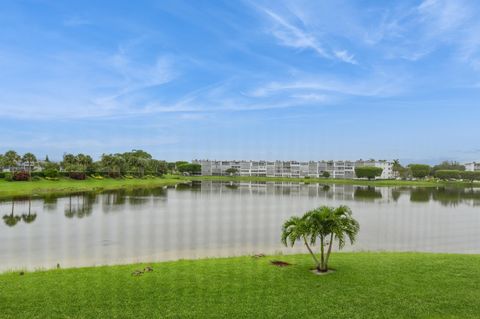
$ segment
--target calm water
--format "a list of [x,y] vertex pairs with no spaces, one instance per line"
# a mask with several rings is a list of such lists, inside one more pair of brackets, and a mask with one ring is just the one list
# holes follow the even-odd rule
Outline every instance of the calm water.
[[191,185],[180,185],[176,187],[129,191],[115,191],[98,194],[81,194],[69,196],[0,201],[0,270],[16,268],[53,268],[58,262],[62,266],[96,265],[212,256],[227,256],[256,253],[292,252],[303,251],[303,247],[287,250],[279,242],[281,224],[289,216],[302,213],[320,205],[349,205],[362,226],[357,244],[347,250],[372,250],[480,253],[480,189],[410,188],[373,188],[348,185],[309,185],[286,183],[246,183],[234,184],[214,182],[204,182]]

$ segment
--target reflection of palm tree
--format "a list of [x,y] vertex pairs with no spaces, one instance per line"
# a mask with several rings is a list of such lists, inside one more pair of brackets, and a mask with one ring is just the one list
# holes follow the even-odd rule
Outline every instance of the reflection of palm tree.
[[95,199],[95,194],[91,193],[75,196],[77,200],[76,203],[72,203],[72,196],[69,196],[69,204],[65,209],[65,213],[64,213],[67,218],[71,218],[75,217],[80,218],[91,215],[93,207],[93,203]]
[[7,226],[12,227],[16,225],[21,219],[21,217],[16,215],[4,215],[3,218],[4,222]]
[[21,217],[16,215],[14,215],[14,201],[12,201],[12,207],[11,214],[9,215],[4,215],[3,218],[4,222],[7,226],[12,227],[16,225],[21,219]]
[[29,224],[35,221],[37,217],[37,214],[35,213],[31,214],[31,199],[29,199],[28,214],[22,214],[21,218],[25,223]]

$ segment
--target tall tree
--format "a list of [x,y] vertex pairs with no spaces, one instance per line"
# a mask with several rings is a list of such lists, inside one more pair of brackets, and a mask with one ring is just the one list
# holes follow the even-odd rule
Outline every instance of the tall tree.
[[11,150],[10,150],[5,153],[3,158],[4,166],[8,167],[11,169],[9,170],[13,170],[18,166],[18,162],[22,159],[21,158],[15,151]]
[[32,165],[33,166],[37,163],[37,159],[35,155],[32,153],[25,153],[22,158],[22,162],[27,164],[27,170],[31,178]]

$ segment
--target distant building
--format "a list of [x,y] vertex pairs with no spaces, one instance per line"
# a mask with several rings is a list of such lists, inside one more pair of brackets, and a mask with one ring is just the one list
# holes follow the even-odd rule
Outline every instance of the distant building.
[[466,169],[466,171],[480,171],[480,162],[471,162],[473,163],[468,163],[464,164],[464,165]]
[[351,179],[355,178],[355,167],[362,166],[373,166],[383,168],[382,174],[378,179],[394,179],[393,162],[372,160],[366,161],[361,160],[357,161],[310,161],[306,162],[292,161],[225,161],[199,160],[195,160],[192,162],[201,165],[201,174],[205,176],[225,176],[232,175],[231,169],[235,169],[235,175],[244,176],[275,177],[282,177],[303,178],[308,177],[315,178],[322,177],[326,171],[331,178],[344,179]]

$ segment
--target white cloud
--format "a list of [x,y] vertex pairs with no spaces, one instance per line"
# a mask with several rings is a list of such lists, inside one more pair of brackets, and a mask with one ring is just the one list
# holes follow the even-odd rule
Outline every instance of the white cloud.
[[269,31],[273,36],[279,40],[281,44],[298,49],[310,49],[317,53],[320,57],[339,61],[352,64],[357,64],[358,62],[354,59],[354,55],[345,50],[336,50],[328,49],[323,46],[319,36],[320,32],[311,31],[306,29],[305,25],[306,23],[297,15],[290,11],[291,14],[298,20],[302,21],[302,25],[296,25],[288,20],[287,18],[269,9],[255,6],[256,9],[265,14],[274,22]]
[[345,50],[340,50],[342,51],[334,51],[335,56],[339,59],[345,62],[353,64],[358,64],[358,63],[355,59],[354,55],[349,53]]
[[284,45],[300,49],[304,49],[308,48],[312,49],[316,52],[321,56],[327,58],[331,58],[319,44],[315,37],[307,32],[289,23],[283,18],[279,15],[267,9],[263,9],[265,13],[273,19],[277,24],[273,31],[273,35],[277,37]]
[[344,81],[327,79],[311,78],[301,78],[296,81],[272,82],[253,90],[248,94],[253,97],[263,98],[280,94],[287,92],[301,94],[307,96],[311,94],[318,94],[321,92],[326,95],[346,95],[372,97],[383,97],[396,95],[403,90],[402,81],[402,77],[392,78],[388,78],[379,76],[370,80],[366,80]]

